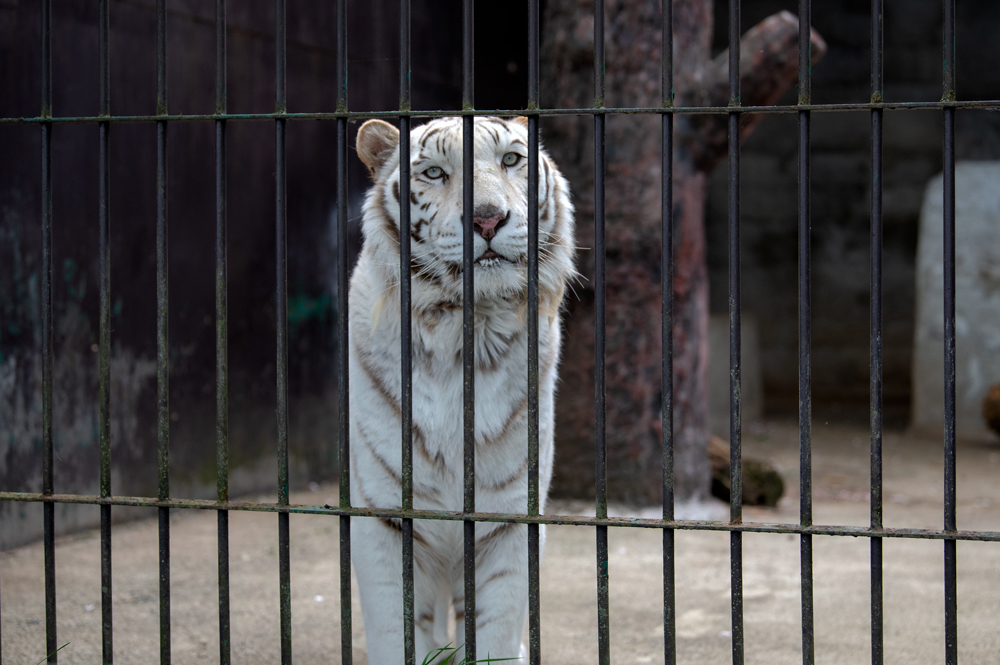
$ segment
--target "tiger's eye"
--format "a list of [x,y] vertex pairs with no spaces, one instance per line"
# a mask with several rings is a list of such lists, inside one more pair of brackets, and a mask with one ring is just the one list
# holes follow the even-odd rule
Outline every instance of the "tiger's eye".
[[431,179],[437,179],[441,178],[445,174],[442,168],[436,166],[432,166],[424,171],[425,176]]
[[519,163],[521,159],[521,155],[515,152],[508,152],[503,156],[502,163],[506,166],[510,167],[514,166]]

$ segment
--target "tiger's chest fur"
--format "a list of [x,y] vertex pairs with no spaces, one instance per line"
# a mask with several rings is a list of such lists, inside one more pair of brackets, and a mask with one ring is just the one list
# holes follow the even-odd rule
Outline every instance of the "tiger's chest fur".
[[[464,408],[462,280],[462,119],[448,118],[433,121],[410,132],[410,199],[401,202],[398,131],[386,122],[370,121],[359,130],[358,154],[371,170],[374,182],[366,197],[363,222],[364,245],[351,280],[349,297],[350,469],[352,505],[394,509],[402,506],[402,407],[403,401],[399,272],[399,242],[410,242],[413,492],[415,509],[458,511],[463,510]],[[525,512],[528,493],[527,130],[523,121],[480,117],[475,122],[474,176],[475,272],[474,357],[475,509],[481,512]],[[542,511],[552,473],[555,395],[560,339],[559,308],[567,280],[573,275],[573,219],[567,184],[543,150],[539,156],[539,491]],[[401,636],[396,629],[401,612],[400,549],[400,525],[398,519],[353,519],[352,551],[360,587],[366,631],[383,636],[375,643],[369,638],[369,662],[400,663]],[[494,655],[518,647],[526,602],[520,591],[526,560],[524,525],[476,523],[477,586],[482,575],[484,587],[477,595],[487,643],[495,645]],[[417,616],[426,618],[426,626],[417,625],[418,652],[446,645],[447,623],[454,619],[462,593],[462,523],[424,520],[414,523]],[[399,205],[410,205],[410,234],[400,232]]]
[[[477,306],[475,344],[475,421],[477,510],[493,512],[521,512],[526,509],[528,345],[523,303],[504,301]],[[414,502],[416,508],[436,510],[461,510],[463,493],[464,387],[461,307],[437,305],[433,310],[415,310],[412,321],[412,366]],[[362,346],[356,340],[371,329],[366,325],[352,326],[351,373],[352,396],[363,396],[352,403],[352,453],[354,484],[361,504],[376,507],[399,507],[401,499],[401,348],[398,323],[379,321],[379,333]],[[551,414],[559,340],[559,319],[543,317],[539,346],[542,446],[551,443]],[[540,457],[546,459],[551,451],[541,450]]]

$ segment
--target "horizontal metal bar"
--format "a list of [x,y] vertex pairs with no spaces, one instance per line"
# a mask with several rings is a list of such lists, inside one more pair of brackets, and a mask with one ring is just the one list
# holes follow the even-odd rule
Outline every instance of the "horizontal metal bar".
[[[284,119],[289,120],[317,120],[387,118],[396,118],[405,115],[415,118],[426,118],[468,116],[500,116],[505,117],[530,116],[593,115],[598,112],[603,115],[651,114],[694,115],[725,115],[733,112],[734,107],[726,106],[664,107],[575,108],[557,109],[438,110],[413,112],[399,111],[367,111],[345,112],[212,114],[76,116],[56,117],[12,117],[0,118],[0,124],[83,123],[112,122],[126,123],[167,121],[176,122],[212,121],[216,120],[257,121]],[[834,112],[884,110],[933,110],[949,108],[1000,111],[1000,100],[979,100],[975,101],[943,101],[921,102],[781,105],[769,106],[739,106],[740,113],[749,114],[768,114],[797,113],[801,111]]]
[[552,515],[531,516],[520,513],[459,512],[370,508],[362,507],[341,508],[329,505],[281,504],[246,501],[219,502],[210,500],[176,499],[160,500],[150,497],[111,496],[60,494],[44,495],[40,493],[0,492],[0,501],[43,503],[53,503],[206,510],[264,512],[365,517],[409,518],[423,520],[470,521],[502,523],[547,524],[562,526],[598,526],[717,531],[729,531],[837,536],[996,542],[1000,542],[1000,531],[940,530],[908,528],[887,528],[877,529],[855,526],[825,525],[804,527],[796,524],[745,522],[741,524],[688,520],[667,520],[648,518],[614,517],[601,518],[588,516]]

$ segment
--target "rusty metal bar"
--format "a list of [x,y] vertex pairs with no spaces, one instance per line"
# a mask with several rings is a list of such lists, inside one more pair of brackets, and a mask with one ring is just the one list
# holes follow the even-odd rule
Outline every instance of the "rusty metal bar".
[[[669,521],[674,519],[673,360],[673,276],[674,272],[673,251],[673,152],[674,132],[673,115],[663,114],[661,118],[661,314],[661,391],[662,395],[661,414],[662,485],[663,519]],[[662,534],[664,657],[665,665],[676,665],[675,531],[666,527]],[[661,53],[661,98],[663,108],[671,108],[674,102],[673,41],[673,0],[662,0]]]
[[[882,160],[883,136],[883,110],[875,107],[871,112],[871,253],[870,276],[871,287],[870,308],[870,421],[871,475],[870,512],[872,529],[882,527],[882,356],[882,222],[883,167]],[[871,611],[871,656],[873,665],[882,665],[884,644],[882,542],[881,538],[872,538],[870,543]],[[871,0],[871,102],[880,102],[883,98],[883,0]]]
[[[52,379],[53,357],[52,258],[52,177],[51,158],[52,124],[47,122],[41,125],[41,217],[42,263],[41,269],[42,375],[42,489],[44,495],[52,495],[54,491],[53,456],[53,428]],[[44,504],[43,519],[46,643],[45,651],[48,663],[57,663],[57,631],[54,526],[54,504]],[[52,77],[51,0],[41,0],[41,95],[40,116],[52,117]]]
[[[943,184],[943,274],[944,364],[944,401],[945,413],[944,436],[944,529],[953,532],[956,528],[956,324],[955,183],[955,108],[944,109]],[[946,541],[944,545],[945,631],[945,662],[949,665],[958,665],[957,594],[957,544],[953,541]],[[943,101],[956,99],[955,80],[955,0],[943,0],[944,19],[943,40]]]
[[[539,250],[538,220],[539,206],[539,116],[530,116],[528,120],[528,152],[527,156],[528,264],[527,288],[528,294],[528,431],[527,446],[528,480],[527,515],[538,516],[540,507],[539,472],[539,315],[538,272]],[[528,604],[529,665],[541,665],[540,593],[540,525],[530,523],[527,527],[528,535]],[[528,0],[528,84],[527,107],[538,108],[540,99],[539,71],[540,17],[539,0]]]
[[[167,151],[167,121],[157,121],[156,238],[157,344],[157,423],[158,445],[158,498],[165,499],[169,496],[169,376],[168,297]],[[171,665],[170,578],[170,535],[169,508],[159,508],[158,513],[159,601],[159,615],[160,665]],[[167,115],[166,21],[165,0],[157,0],[156,8],[157,56],[157,115]]]

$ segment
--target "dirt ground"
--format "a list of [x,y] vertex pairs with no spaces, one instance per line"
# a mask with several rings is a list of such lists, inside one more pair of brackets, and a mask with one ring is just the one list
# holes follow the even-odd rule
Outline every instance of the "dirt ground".
[[[887,539],[884,545],[885,663],[941,663],[944,654],[943,547],[940,541]],[[545,663],[575,665],[597,662],[595,536],[591,527],[551,527],[541,569],[542,646]],[[791,535],[745,534],[744,543],[746,663],[800,664],[799,538]],[[252,665],[279,662],[277,532],[275,514],[230,513],[232,662]],[[676,541],[678,663],[731,663],[729,541],[727,533],[679,532]],[[293,651],[296,663],[339,663],[338,520],[326,516],[291,516]],[[217,610],[216,518],[213,512],[175,511],[171,521],[173,664],[218,662]],[[610,552],[612,662],[655,663],[663,659],[661,537],[657,530],[611,529]],[[869,541],[846,537],[814,537],[816,663],[869,663]],[[155,519],[116,525],[113,542],[115,663],[158,663],[157,532]],[[101,661],[99,533],[90,531],[57,541],[58,630],[60,663],[95,665]],[[891,432],[885,438],[885,526],[939,528],[943,521],[941,440]],[[814,435],[815,523],[865,526],[868,522],[868,435],[864,430],[817,425]],[[1000,543],[962,543],[958,547],[959,658],[965,664],[1000,663]],[[41,544],[0,553],[0,634],[3,664],[33,665],[45,657]],[[958,528],[1000,531],[1000,443],[983,437],[959,441]],[[746,509],[747,521],[798,522],[798,435],[794,424],[764,424],[746,428],[743,453],[775,462],[784,475],[788,492],[776,509]],[[293,503],[335,503],[336,487],[322,486],[292,496]],[[364,664],[364,634],[354,589],[354,662]],[[593,514],[591,505],[555,501],[550,512]],[[655,516],[656,509],[631,513]]]

